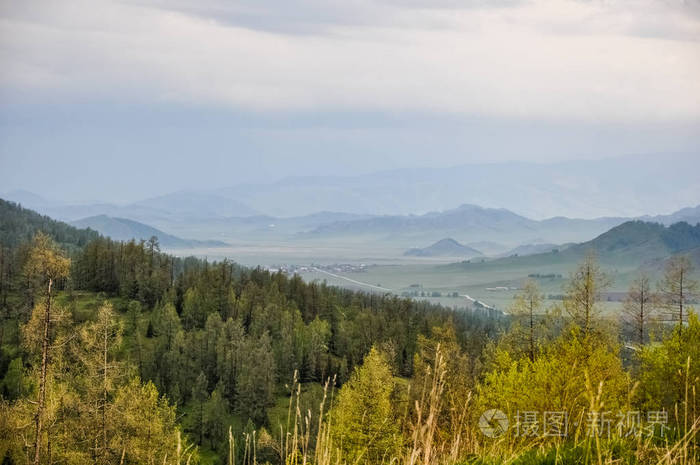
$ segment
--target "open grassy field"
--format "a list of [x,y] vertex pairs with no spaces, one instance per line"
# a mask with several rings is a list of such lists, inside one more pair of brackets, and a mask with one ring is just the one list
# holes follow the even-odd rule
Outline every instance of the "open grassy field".
[[[527,256],[515,256],[499,259],[477,258],[467,262],[455,257],[411,257],[402,255],[405,249],[394,244],[357,241],[264,241],[256,243],[242,241],[228,247],[179,250],[179,254],[190,254],[215,260],[227,258],[245,265],[278,268],[282,266],[304,267],[300,274],[307,281],[325,281],[329,284],[359,291],[386,293],[413,297],[455,308],[470,307],[474,299],[494,308],[505,311],[525,279],[534,276],[547,299],[546,306],[558,302],[569,276],[583,256],[583,252],[563,251]],[[601,266],[613,281],[604,296],[606,310],[615,315],[632,280],[637,276],[642,258],[623,253],[600,255]],[[330,271],[322,266],[335,264],[365,265],[361,271]],[[653,282],[661,279],[662,267],[645,267]],[[659,252],[648,256],[663,255]]]
[[[384,288],[386,292],[402,295],[408,294],[420,298],[454,308],[467,307],[471,305],[471,300],[467,296],[500,310],[506,311],[523,282],[530,275],[541,275],[536,279],[547,299],[547,304],[557,303],[570,272],[576,267],[574,263],[536,266],[529,265],[518,266],[508,262],[500,263],[480,263],[465,264],[398,264],[371,266],[362,272],[340,273],[329,274],[321,271],[303,273],[302,277],[307,281],[324,280],[329,284],[363,291],[382,292],[378,287]],[[605,302],[605,307],[612,312],[619,308],[619,296],[626,291],[629,283],[635,276],[636,268],[632,267],[621,268],[603,267],[613,279],[613,283],[609,289],[610,302]],[[440,293],[439,297],[433,293]]]

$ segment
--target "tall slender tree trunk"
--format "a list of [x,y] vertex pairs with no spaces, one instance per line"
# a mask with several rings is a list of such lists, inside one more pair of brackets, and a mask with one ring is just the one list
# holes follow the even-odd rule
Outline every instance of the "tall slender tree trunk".
[[645,297],[643,291],[642,291],[641,295],[640,314],[639,337],[639,341],[640,347],[645,344],[644,343],[644,317],[645,319],[644,310],[644,299]]
[[590,301],[591,297],[591,281],[590,283],[591,278],[590,267],[588,267],[586,271],[586,291],[585,314],[585,335],[588,336],[589,334],[590,321],[591,303]]
[[42,357],[38,404],[35,420],[36,435],[35,438],[35,452],[33,464],[39,465],[40,461],[41,437],[43,422],[43,412],[45,407],[46,385],[46,381],[48,361],[49,337],[50,324],[51,296],[53,280],[49,279],[47,294],[47,299],[44,317],[44,325],[42,349]]
[[107,392],[107,373],[108,367],[107,363],[108,347],[108,342],[107,340],[108,332],[107,328],[104,328],[103,339],[103,395],[101,412],[102,428],[102,451],[104,463],[107,464],[107,443],[106,420]]
[[680,274],[679,289],[679,332],[682,332],[684,319],[683,318],[683,301],[684,297],[683,281],[684,274],[682,270]]
[[530,360],[534,363],[534,320],[533,322],[534,316],[533,314],[534,310],[534,304],[531,298],[530,303],[530,319],[529,323],[530,325],[529,346],[529,350]]
[[137,331],[136,338],[137,345],[138,367],[140,380],[144,378],[143,371],[142,353],[141,342],[141,337],[138,331],[139,331],[138,327],[137,326],[136,333]]

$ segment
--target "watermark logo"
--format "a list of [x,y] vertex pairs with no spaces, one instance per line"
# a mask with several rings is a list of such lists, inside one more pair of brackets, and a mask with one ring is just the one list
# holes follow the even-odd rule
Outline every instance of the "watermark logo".
[[[585,424],[570,420],[568,412],[564,411],[546,411],[542,412],[517,410],[512,423],[512,434],[516,437],[568,437],[570,433],[570,427],[582,429],[587,437],[649,437],[658,436],[663,438],[669,429],[668,422],[668,411],[652,411],[646,412],[646,419],[640,411],[620,411],[616,413],[609,411],[587,411],[584,418]],[[498,438],[507,432],[511,423],[508,416],[500,409],[489,409],[483,413],[479,419],[478,426],[484,435],[490,438]]]
[[496,438],[502,436],[507,430],[509,426],[509,419],[503,411],[496,409],[491,409],[484,412],[480,417],[478,425],[484,435],[491,438]]

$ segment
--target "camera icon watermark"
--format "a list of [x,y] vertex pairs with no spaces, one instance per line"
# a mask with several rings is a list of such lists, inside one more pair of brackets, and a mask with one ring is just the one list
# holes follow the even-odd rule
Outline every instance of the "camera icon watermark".
[[491,409],[484,412],[479,419],[478,426],[484,435],[491,438],[496,438],[502,436],[508,430],[509,422],[507,415],[502,411],[498,409]]

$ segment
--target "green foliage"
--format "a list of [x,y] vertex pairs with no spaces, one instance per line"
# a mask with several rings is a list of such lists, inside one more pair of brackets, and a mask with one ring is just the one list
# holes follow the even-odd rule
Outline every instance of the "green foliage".
[[9,365],[1,384],[2,390],[1,389],[2,398],[11,401],[20,398],[28,393],[29,387],[24,373],[24,369],[21,356],[12,360]]
[[[135,377],[117,391],[114,402],[114,409],[120,413],[115,426],[115,435],[111,442],[111,449],[125,455],[125,463],[141,464],[146,463],[175,463],[176,460],[184,462],[187,456],[192,453],[192,449],[186,443],[178,447],[178,440],[180,433],[175,418],[175,408],[170,405],[165,397],[159,396],[158,391],[152,383],[143,384]],[[177,457],[178,449],[182,457]]]
[[455,434],[465,433],[465,425],[461,423],[461,417],[468,408],[474,386],[474,380],[480,368],[478,360],[470,359],[458,344],[454,326],[450,323],[443,326],[431,328],[431,338],[419,334],[417,343],[418,350],[414,358],[414,375],[411,381],[411,388],[408,408],[411,414],[416,414],[415,409],[425,398],[431,389],[435,374],[435,367],[439,365],[434,357],[439,354],[444,364],[444,385],[441,402],[436,421],[439,436],[443,441]]
[[524,284],[522,292],[516,295],[513,303],[510,309],[510,313],[518,319],[518,325],[517,337],[521,350],[525,350],[530,359],[534,361],[537,349],[539,328],[536,329],[538,316],[539,315],[544,297],[540,291],[536,281],[532,279],[528,279]]
[[534,361],[524,358],[515,361],[508,352],[499,350],[495,356],[494,369],[486,374],[483,383],[477,388],[477,413],[496,407],[514,417],[518,411],[554,412],[567,411],[570,422],[579,417],[590,405],[590,398],[602,383],[603,395],[601,401],[607,410],[616,411],[625,407],[631,387],[630,378],[623,368],[616,348],[584,335],[575,327],[570,333],[563,335],[552,344],[546,347]]
[[50,281],[53,286],[58,281],[64,279],[68,276],[70,268],[70,259],[66,258],[61,250],[57,246],[53,240],[42,232],[38,232],[33,238],[30,249],[23,268],[23,272],[26,277],[40,286],[45,287]]
[[397,424],[397,413],[391,401],[393,389],[393,381],[390,368],[384,356],[377,350],[372,348],[361,366],[356,369],[348,381],[340,390],[337,403],[330,414],[335,426],[334,432],[335,442],[341,449],[348,462],[353,464],[357,461],[377,463],[397,454],[401,444],[399,430]]
[[659,284],[662,304],[670,317],[678,322],[679,330],[681,330],[686,321],[687,313],[687,307],[692,301],[700,288],[700,283],[696,280],[692,278],[693,267],[692,263],[688,257],[684,255],[679,255],[670,258],[667,262],[663,279]]
[[590,251],[583,261],[572,274],[565,288],[564,308],[571,318],[573,323],[579,327],[586,336],[599,332],[600,300],[602,292],[610,285],[610,278],[602,271],[594,254]]
[[206,375],[202,372],[200,372],[193,385],[191,391],[192,412],[190,421],[191,429],[196,435],[198,438],[198,444],[202,445],[203,441],[205,424],[204,421],[204,407],[208,397],[207,392],[208,392]]
[[209,439],[210,445],[213,448],[224,450],[228,447],[227,440],[227,435],[229,423],[229,408],[228,403],[224,397],[223,388],[220,384],[212,392],[204,405],[203,418],[203,428],[205,436]]
[[[525,453],[508,442],[485,442],[466,415],[478,415],[487,408],[500,408],[513,416],[516,411],[567,411],[572,420],[598,404],[608,410],[627,409],[630,397],[634,408],[675,410],[694,406],[690,393],[697,391],[700,326],[694,314],[684,329],[671,332],[661,343],[644,346],[634,371],[625,371],[612,321],[598,314],[599,296],[607,281],[593,260],[584,261],[567,285],[563,305],[540,315],[541,294],[528,285],[512,307],[519,324],[498,336],[500,320],[394,297],[356,293],[258,269],[244,269],[228,262],[212,263],[195,259],[176,259],[160,252],[157,241],[121,243],[99,238],[74,253],[69,285],[66,260],[49,240],[38,239],[43,256],[26,246],[10,250],[12,275],[34,275],[34,280],[15,279],[0,291],[8,298],[6,327],[24,329],[6,332],[1,354],[0,457],[24,464],[35,427],[46,299],[42,297],[49,276],[62,281],[50,315],[49,346],[51,350],[46,379],[45,429],[41,433],[41,456],[46,458],[50,443],[53,463],[121,463],[155,463],[184,463],[192,450],[179,432],[178,417],[212,464],[222,462],[228,453],[228,433],[257,432],[257,459],[276,463],[282,450],[290,464],[304,456],[310,464],[333,465],[333,461],[358,464],[398,461],[428,465],[457,463],[475,450],[483,457],[493,445],[493,463],[563,463],[574,463],[593,450],[591,444],[532,442]],[[293,435],[295,425],[286,425],[289,397],[280,395],[296,373],[305,386],[293,421],[307,421],[302,438],[294,444],[278,442],[279,427]],[[605,453],[599,463],[632,463],[631,457],[661,456],[640,443],[621,439],[595,447]],[[317,383],[334,377],[340,390],[329,412],[314,420],[306,412],[316,412],[325,393]],[[561,311],[568,310],[570,326],[565,327]]]
[[700,390],[700,321],[696,313],[690,311],[686,328],[682,331],[673,331],[661,342],[643,347],[639,356],[641,364],[640,369],[640,386],[638,396],[639,406],[645,410],[664,410],[674,413],[676,406],[683,407],[687,396],[691,397]]

